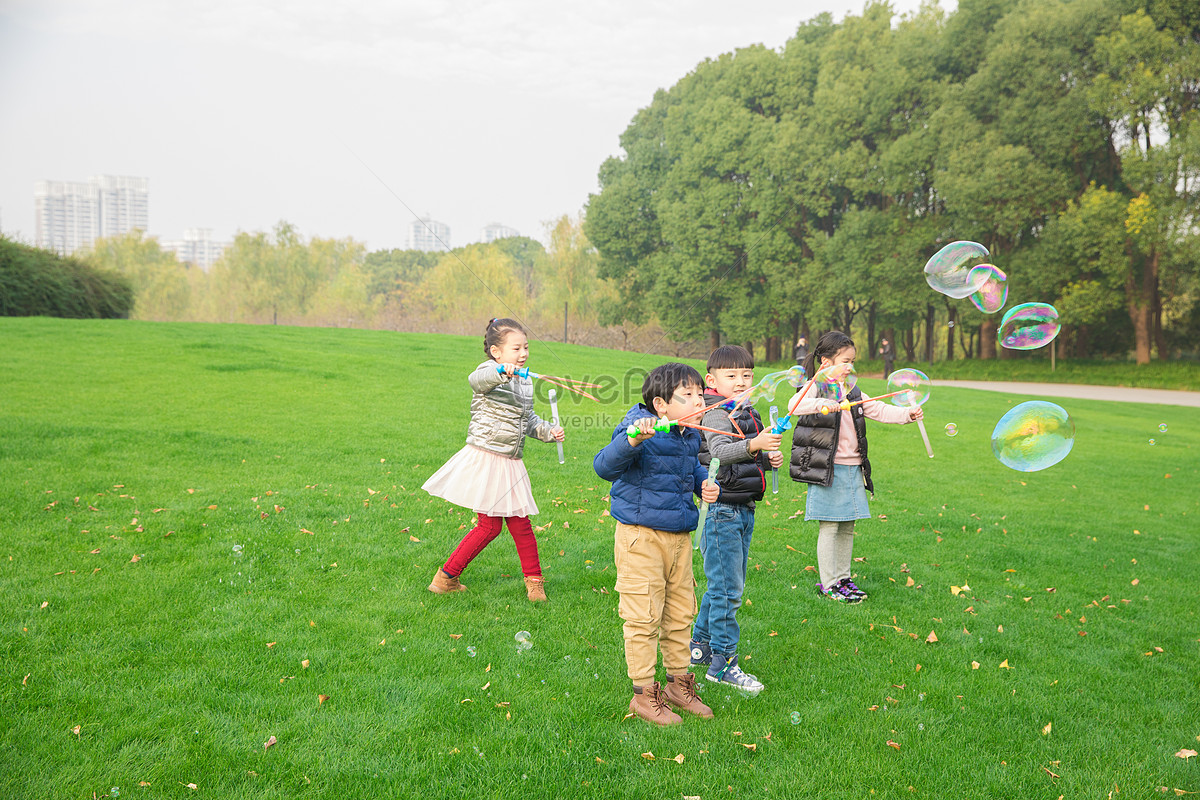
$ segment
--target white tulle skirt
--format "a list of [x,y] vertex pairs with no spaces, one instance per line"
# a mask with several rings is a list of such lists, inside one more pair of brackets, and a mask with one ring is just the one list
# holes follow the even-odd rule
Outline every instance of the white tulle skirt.
[[455,454],[423,484],[422,488],[430,494],[444,499],[456,505],[490,516],[529,516],[539,513],[534,499],[527,471],[521,459],[509,458],[468,444]]

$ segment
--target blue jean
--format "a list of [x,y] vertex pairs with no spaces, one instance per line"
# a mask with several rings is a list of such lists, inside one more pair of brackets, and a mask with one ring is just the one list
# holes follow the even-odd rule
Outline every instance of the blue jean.
[[736,654],[741,631],[736,616],[741,605],[748,569],[748,553],[752,538],[754,523],[754,512],[749,506],[715,503],[710,506],[707,520],[701,540],[701,550],[707,582],[693,629],[692,640],[710,643],[715,658],[718,654],[727,658]]

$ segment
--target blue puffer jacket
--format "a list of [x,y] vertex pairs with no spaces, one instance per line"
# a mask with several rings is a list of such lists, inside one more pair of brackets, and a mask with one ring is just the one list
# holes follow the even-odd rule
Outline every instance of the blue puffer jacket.
[[630,410],[614,432],[612,441],[595,456],[594,467],[599,477],[612,482],[610,514],[620,522],[671,532],[687,532],[695,530],[698,522],[698,512],[691,495],[698,495],[708,473],[699,463],[700,433],[694,429],[676,426],[668,432],[661,432],[633,447],[626,432],[629,425],[643,418],[656,418],[652,412],[640,403]]

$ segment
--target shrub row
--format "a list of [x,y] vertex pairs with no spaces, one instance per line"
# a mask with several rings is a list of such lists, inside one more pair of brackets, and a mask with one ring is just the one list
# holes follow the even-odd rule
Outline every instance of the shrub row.
[[116,273],[97,269],[75,258],[62,256],[0,237],[0,316],[47,316],[73,318],[128,318],[134,302],[133,287],[128,279]]

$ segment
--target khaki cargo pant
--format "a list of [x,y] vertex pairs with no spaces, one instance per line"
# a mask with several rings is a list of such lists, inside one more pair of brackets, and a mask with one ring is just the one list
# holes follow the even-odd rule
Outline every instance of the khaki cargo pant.
[[669,532],[617,522],[615,536],[616,591],[620,594],[618,613],[624,621],[623,629],[628,675],[635,686],[646,686],[655,681],[658,650],[661,646],[664,667],[669,676],[686,673],[690,664],[690,635],[697,610],[691,536],[689,532]]

